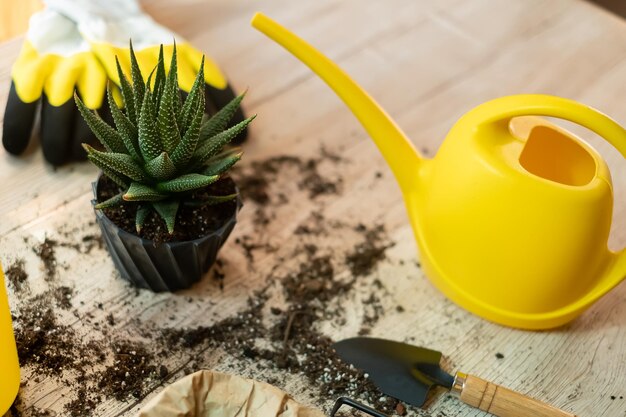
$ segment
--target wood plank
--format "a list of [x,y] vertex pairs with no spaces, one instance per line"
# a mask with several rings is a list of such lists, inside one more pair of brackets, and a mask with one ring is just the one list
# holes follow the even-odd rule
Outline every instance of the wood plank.
[[24,34],[28,27],[28,22],[31,15],[42,8],[42,4],[40,0],[22,0],[18,2],[8,0],[0,0],[0,42],[5,41]]

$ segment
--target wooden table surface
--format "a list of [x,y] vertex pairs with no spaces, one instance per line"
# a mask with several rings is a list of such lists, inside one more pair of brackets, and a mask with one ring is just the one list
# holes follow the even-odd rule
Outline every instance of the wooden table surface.
[[[325,323],[322,331],[335,339],[357,334],[367,309],[362,302],[377,279],[386,289],[380,296],[384,312],[371,331],[373,335],[412,341],[444,352],[449,369],[457,367],[548,402],[580,416],[626,417],[626,282],[618,286],[573,323],[552,331],[532,332],[500,327],[477,317],[452,304],[430,284],[415,261],[416,247],[397,185],[376,148],[346,108],[324,84],[300,63],[248,25],[254,10],[261,10],[307,39],[343,67],[379,101],[420,149],[433,156],[454,121],[473,106],[495,97],[517,93],[548,93],[575,99],[600,109],[626,126],[626,21],[592,4],[577,0],[449,0],[331,1],[245,1],[153,0],[145,7],[156,18],[217,59],[237,89],[251,88],[244,107],[257,115],[241,167],[279,155],[292,155],[305,159],[319,156],[321,147],[343,158],[339,163],[321,162],[320,171],[331,179],[341,178],[341,192],[310,199],[294,186],[291,170],[279,175],[270,191],[289,193],[289,204],[275,207],[275,217],[264,226],[255,222],[255,202],[246,202],[233,235],[220,253],[226,275],[223,291],[209,276],[191,289],[177,294],[136,293],[116,275],[111,259],[103,248],[94,248],[88,255],[62,246],[57,249],[58,270],[55,283],[73,288],[72,309],[57,311],[59,321],[74,328],[82,341],[138,337],[143,326],[178,327],[208,325],[245,308],[248,297],[266,286],[282,265],[299,239],[293,231],[315,211],[334,221],[384,225],[388,238],[396,244],[387,250],[386,259],[353,291],[339,298],[347,313],[343,324]],[[66,242],[99,232],[93,222],[90,185],[98,171],[86,163],[53,170],[45,164],[36,146],[28,155],[15,159],[0,149],[0,260],[5,267],[22,257],[32,293],[43,292],[52,284],[44,279],[43,266],[31,248],[46,237]],[[261,363],[246,362],[219,351],[204,350],[162,359],[171,371],[165,381],[155,382],[141,399],[105,400],[92,416],[130,416],[166,384],[180,378],[193,357],[193,367],[235,371],[262,380],[272,379],[302,402],[326,407],[333,398],[320,398],[319,392],[300,375],[277,375]],[[77,394],[62,381],[75,376],[39,376],[25,366],[21,394],[25,415],[44,409],[63,416],[63,406]],[[611,246],[617,248],[626,245],[626,165],[620,155],[601,140],[583,131],[582,135],[606,157],[613,174],[616,196]],[[480,416],[485,414],[443,396],[430,401],[425,410],[407,409],[411,416]],[[0,109],[5,107],[12,63],[18,53],[22,38],[0,44]],[[275,246],[275,251],[257,250],[251,265],[235,239],[246,236]],[[354,242],[333,228],[322,243],[340,255]],[[10,286],[9,299],[17,315],[26,302]],[[106,315],[113,313],[116,324],[103,331]],[[336,274],[345,278],[350,270],[338,262]],[[269,300],[280,306],[282,296],[276,291]]]

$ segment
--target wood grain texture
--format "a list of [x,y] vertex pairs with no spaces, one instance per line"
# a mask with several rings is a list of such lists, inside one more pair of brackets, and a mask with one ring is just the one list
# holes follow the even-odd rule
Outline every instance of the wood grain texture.
[[474,407],[499,417],[576,417],[575,415],[558,409],[545,403],[501,386],[471,375],[467,375],[460,396],[461,401]]
[[17,1],[11,0],[0,0],[0,42],[25,34],[28,27],[28,22],[31,15],[43,7],[40,0],[21,0]]
[[[322,197],[312,202],[293,183],[292,172],[284,172],[271,190],[290,193],[290,203],[275,209],[275,218],[260,231],[254,223],[254,203],[246,203],[231,239],[220,253],[227,279],[223,291],[209,277],[190,289],[173,295],[134,291],[118,277],[105,250],[96,248],[89,254],[58,248],[59,284],[73,287],[72,312],[58,311],[60,322],[73,328],[83,341],[132,337],[141,339],[141,330],[150,326],[173,328],[211,324],[244,308],[249,296],[268,285],[289,261],[290,247],[297,243],[293,232],[316,211],[329,221],[348,220],[366,224],[383,223],[395,245],[387,251],[387,259],[353,291],[336,301],[346,309],[345,323],[325,323],[322,332],[336,339],[356,335],[369,311],[365,301],[376,279],[387,289],[380,297],[384,312],[372,331],[372,335],[410,342],[443,351],[447,371],[461,368],[580,416],[626,417],[626,393],[626,283],[622,283],[571,324],[549,332],[529,332],[506,328],[487,322],[453,305],[431,286],[416,262],[416,247],[398,187],[375,146],[336,96],[300,63],[248,25],[252,14],[258,9],[296,32],[337,62],[374,96],[421,150],[432,157],[452,125],[468,109],[491,98],[514,93],[549,93],[575,99],[600,109],[626,126],[626,23],[618,17],[582,0],[473,0],[305,1],[153,0],[144,4],[154,17],[211,55],[222,67],[236,89],[250,88],[245,105],[247,112],[259,114],[252,127],[242,165],[284,154],[310,158],[323,146],[343,158],[344,164],[324,163],[321,167],[327,177],[342,179],[342,195]],[[25,156],[15,159],[0,149],[0,260],[5,266],[22,257],[34,294],[48,288],[31,245],[47,237],[64,239],[67,232],[77,240],[88,234],[98,234],[90,204],[90,183],[98,172],[90,165],[78,164],[53,170],[44,163],[36,142]],[[276,383],[299,400],[329,409],[334,399],[321,397],[302,375],[278,372],[255,362],[239,362],[220,350],[198,349],[162,360],[171,372],[165,382],[153,382],[147,396],[122,402],[108,399],[91,414],[104,417],[133,416],[141,405],[168,384],[183,376],[185,367],[212,368]],[[27,407],[45,409],[63,416],[63,407],[75,394],[57,378],[40,376],[25,367],[21,395]],[[612,172],[616,197],[611,247],[626,246],[626,165],[619,154],[598,138],[574,128],[606,157]],[[408,408],[410,416],[482,416],[486,415],[444,395],[433,395],[423,410]],[[21,38],[0,44],[0,110],[5,106],[12,62],[20,49]],[[247,235],[262,236],[276,251],[256,251],[251,266],[235,239]],[[341,258],[356,239],[338,232],[324,240],[323,247]],[[102,324],[111,312],[117,322],[105,337]],[[9,287],[11,307],[19,313],[21,298]],[[282,295],[275,290],[269,304],[281,307]],[[347,277],[351,272],[346,268],[336,270],[337,277]]]

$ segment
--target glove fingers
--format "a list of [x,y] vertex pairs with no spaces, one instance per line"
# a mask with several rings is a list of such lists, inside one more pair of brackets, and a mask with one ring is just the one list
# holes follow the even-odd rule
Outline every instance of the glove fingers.
[[26,103],[21,100],[17,94],[15,85],[12,81],[11,85],[4,116],[3,129],[3,145],[7,152],[15,155],[19,155],[27,148],[32,132],[39,100],[30,103]]
[[[221,89],[227,87],[227,80],[215,62],[208,56],[205,55],[204,68],[204,77],[206,83],[216,88]],[[195,74],[199,71],[202,60],[203,53],[186,43],[180,45],[179,49],[182,56],[185,56],[186,60],[189,62]]]
[[48,54],[40,54],[27,39],[23,45],[18,58],[12,68],[12,79],[15,86],[15,91],[23,102],[29,103],[38,101],[41,97],[45,81],[49,75],[54,69],[60,57]]
[[72,140],[77,109],[73,99],[69,100],[58,107],[51,104],[48,99],[44,94],[42,102],[41,127],[41,144],[44,157],[48,162],[55,166],[61,165],[69,161],[69,153]]
[[83,61],[83,70],[77,81],[77,89],[81,98],[86,106],[91,109],[96,109],[101,107],[103,103],[106,90],[107,80],[107,76],[104,68],[97,59],[94,54],[86,54],[82,57]]
[[[159,47],[150,47],[137,51],[135,49],[135,55],[137,59],[138,64],[145,81],[150,73],[154,70],[157,65],[159,56]],[[169,60],[165,58],[165,62],[169,64]]]
[[[236,94],[228,83],[224,89],[216,88],[209,84],[206,84],[205,89],[207,100],[205,110],[208,114],[212,114],[219,110],[235,98],[236,98]],[[233,116],[233,117],[229,123],[229,127],[233,126],[245,120],[245,116],[241,107],[239,107]],[[237,144],[244,142],[247,137],[247,128],[238,135],[238,136],[233,139],[232,143]]]
[[57,60],[54,69],[48,75],[44,83],[44,94],[51,105],[59,107],[69,101],[73,101],[73,94],[78,80],[84,71],[84,54],[77,54],[72,56]]
[[181,54],[177,54],[178,62],[178,81],[180,88],[184,91],[188,93],[191,89],[193,85],[197,75],[197,71],[193,67],[191,61],[190,63],[182,52]]

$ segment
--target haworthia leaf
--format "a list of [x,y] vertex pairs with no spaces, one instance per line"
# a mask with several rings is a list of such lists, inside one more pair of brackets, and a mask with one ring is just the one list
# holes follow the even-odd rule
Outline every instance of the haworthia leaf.
[[131,156],[123,153],[103,152],[97,150],[86,144],[83,144],[83,147],[86,151],[89,159],[96,165],[102,169],[106,169],[112,171],[116,174],[128,177],[134,181],[138,181],[142,182],[149,181],[149,178],[142,169]]
[[101,209],[118,206],[122,204],[124,200],[123,199],[122,197],[124,193],[122,192],[106,200],[95,205],[96,210],[97,209]]
[[151,207],[148,205],[142,205],[137,208],[137,210],[135,220],[135,224],[137,233],[140,233],[143,226],[147,217],[150,212]]
[[176,122],[176,117],[171,104],[165,104],[162,100],[161,107],[157,120],[157,125],[158,131],[163,148],[165,152],[173,153],[176,147],[181,142],[180,132]]
[[206,141],[201,145],[199,147],[194,154],[192,161],[191,168],[192,170],[202,166],[211,158],[217,154],[220,150],[246,128],[246,126],[257,116],[253,116],[248,118],[234,126],[224,131],[219,133]]
[[115,58],[116,62],[117,73],[120,80],[120,85],[125,108],[127,116],[132,123],[136,125],[137,123],[137,117],[135,107],[135,102],[133,94],[133,90],[126,76],[123,72],[119,62],[117,55]]
[[177,212],[180,204],[179,200],[168,200],[152,203],[155,210],[161,217],[165,222],[169,233],[172,234],[174,231],[175,224]]
[[180,169],[185,168],[193,155],[198,145],[199,139],[199,133],[202,119],[204,116],[204,109],[203,96],[196,110],[196,113],[188,128],[172,155],[172,159],[175,165]]
[[219,204],[225,202],[230,201],[237,197],[238,194],[234,193],[229,195],[221,196],[210,196],[206,197],[202,200],[187,201],[183,204],[192,207],[199,207],[207,205],[212,205]]
[[144,167],[147,173],[153,178],[161,181],[171,179],[176,173],[176,168],[174,164],[166,152],[162,152],[159,156],[148,162],[146,164]]
[[[182,120],[182,105],[183,107],[182,98],[182,94],[180,88],[177,88],[175,95],[174,105],[175,115],[176,113],[177,123],[180,125],[179,121]],[[178,80],[177,83],[178,85]]]
[[[125,176],[115,172],[105,167],[99,166],[105,176],[106,176],[114,182],[119,186],[124,189],[128,188],[131,182],[129,178]],[[89,160],[93,162],[91,158]],[[98,166],[95,162],[93,163]]]
[[76,93],[74,96],[77,107],[85,121],[94,134],[106,149],[111,152],[118,152],[120,153],[125,152],[125,146],[118,132],[101,119],[96,113],[86,107]]
[[180,126],[189,126],[193,117],[195,116],[195,111],[201,100],[203,109],[204,107],[205,82],[204,77],[204,57],[203,55],[200,67],[195,80],[182,108],[180,116],[181,120]]
[[206,176],[198,174],[186,174],[171,180],[159,183],[156,186],[159,191],[171,193],[188,191],[205,187],[213,183],[219,179],[219,176]]
[[138,146],[138,136],[137,129],[133,123],[126,117],[118,107],[113,97],[110,86],[107,86],[107,97],[112,116],[113,118],[119,134],[126,148],[126,153],[132,156],[135,160],[140,161],[141,159]]
[[145,93],[145,87],[139,66],[135,54],[132,44],[132,41],[130,41],[130,49],[131,69],[131,73],[133,85],[134,101],[136,109],[141,109]]
[[177,73],[176,49],[174,49],[171,62],[170,70],[163,88],[163,94],[161,98],[157,120],[158,129],[163,148],[167,153],[172,153],[181,140],[181,133],[177,124],[174,104],[174,100],[178,99],[174,95],[178,92]]
[[156,71],[154,91],[154,99],[157,106],[161,99],[165,85],[166,73],[165,69],[164,58],[163,45],[161,44],[159,52],[159,56],[157,64]]
[[210,160],[204,169],[202,173],[204,175],[220,175],[230,169],[234,164],[240,160],[243,153],[240,148],[236,148],[221,155],[218,155]]
[[[173,52],[170,63],[169,73],[167,74],[166,87],[170,89],[170,92],[174,92],[179,90],[178,87],[178,69],[177,50],[176,45],[174,42]],[[171,96],[173,97],[169,98],[173,101],[175,97]]]
[[127,201],[157,201],[162,200],[168,197],[168,194],[159,192],[159,191],[147,185],[137,182],[133,182],[122,198]]
[[156,112],[152,101],[150,89],[146,89],[144,98],[139,118],[138,135],[139,145],[141,153],[146,160],[151,160],[155,158],[160,154],[162,150],[156,127]]
[[246,93],[246,91],[232,100],[214,115],[205,123],[202,126],[200,132],[200,141],[203,142],[207,139],[214,136],[225,129],[239,107]]

